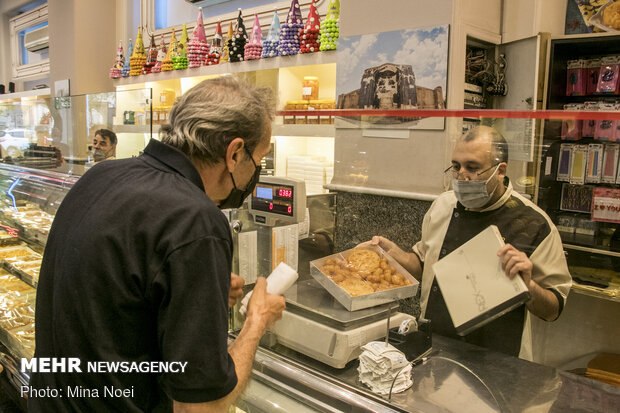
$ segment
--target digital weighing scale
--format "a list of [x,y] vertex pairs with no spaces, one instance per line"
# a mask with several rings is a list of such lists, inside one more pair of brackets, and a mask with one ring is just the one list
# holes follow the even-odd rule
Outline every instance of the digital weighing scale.
[[399,303],[395,302],[356,311],[349,311],[337,301],[314,279],[297,281],[285,294],[287,307],[281,318],[270,330],[278,343],[335,368],[344,368],[348,362],[358,357],[361,352],[360,347],[369,342],[384,338],[387,331],[388,308],[391,314],[390,321],[390,328],[397,327],[406,319],[413,316],[397,312]]

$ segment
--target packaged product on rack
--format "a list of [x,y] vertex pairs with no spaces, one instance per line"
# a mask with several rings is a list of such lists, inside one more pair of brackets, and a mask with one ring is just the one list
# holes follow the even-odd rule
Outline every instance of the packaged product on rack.
[[573,145],[572,150],[569,183],[574,184],[583,185],[585,182],[585,175],[587,163],[588,145]]
[[[614,140],[616,125],[616,121],[610,120],[597,120],[594,136],[594,139],[602,141],[612,141]],[[599,111],[612,112],[616,110],[616,105],[613,103],[603,102],[599,102]]]
[[221,27],[219,20],[216,25],[215,32],[210,45],[209,52],[205,61],[205,65],[214,65],[219,64],[222,51],[222,47],[223,39]]
[[320,47],[320,41],[319,39],[321,26],[319,17],[313,0],[312,0],[305,26],[301,33],[300,46],[300,53],[305,53],[318,52]]
[[132,39],[129,39],[127,54],[125,55],[122,70],[122,77],[129,77],[130,75],[130,57],[132,56],[133,52],[133,46]]
[[278,49],[279,41],[279,34],[281,29],[280,24],[279,18],[276,10],[275,9],[271,25],[267,37],[263,40],[262,57],[265,58],[270,57],[274,57],[279,55]]
[[232,22],[230,22],[226,37],[223,40],[222,53],[220,59],[220,63],[227,62],[229,62],[230,57],[230,53],[228,45],[231,38],[232,40],[234,33]]
[[298,0],[292,0],[287,17],[286,21],[281,24],[278,51],[281,56],[294,55],[299,53],[300,45],[300,33],[304,27],[300,8]]
[[245,60],[252,60],[261,58],[262,52],[262,33],[260,25],[257,14],[255,14],[254,22],[253,25],[249,41],[244,47],[244,56]]
[[158,73],[162,71],[162,69],[163,63],[166,58],[167,54],[167,47],[165,43],[164,35],[162,33],[161,37],[157,55],[157,60],[155,64],[152,69],[153,74],[154,73]]
[[304,76],[302,84],[302,95],[303,99],[310,100],[317,100],[319,97],[319,81],[318,77],[312,76]]
[[229,62],[238,62],[244,60],[244,49],[247,42],[248,38],[242,15],[242,10],[238,8],[238,15],[234,32],[233,36],[228,40]]
[[117,50],[115,62],[113,66],[110,70],[109,77],[115,79],[122,77],[122,71],[124,63],[124,57],[123,53],[122,40],[120,40]]
[[147,74],[151,73],[152,69],[157,62],[158,50],[154,35],[150,35],[150,44],[148,50],[146,54],[146,58],[145,62],[143,66],[143,74]]
[[620,56],[608,56],[601,59],[601,67],[598,80],[596,92],[602,94],[618,94],[620,85],[619,79],[620,73]]
[[602,164],[601,182],[606,183],[615,183],[618,170],[618,165],[620,153],[620,144],[610,143],[604,145],[603,166]]
[[586,93],[586,76],[585,61],[580,59],[576,60],[569,60],[567,63],[567,75],[566,92],[566,96],[584,96]]
[[603,144],[588,144],[588,161],[586,170],[585,183],[599,183],[601,180],[601,175],[603,156]]
[[585,67],[586,65],[586,94],[591,95],[596,93],[601,66],[601,58],[597,58],[593,59],[586,60]]
[[[592,119],[590,120],[582,120],[582,137],[594,138],[596,126],[597,121]],[[599,111],[599,106],[598,102],[584,102],[584,111]]]
[[172,56],[173,66],[174,70],[180,70],[188,68],[187,48],[188,36],[186,25],[187,24],[183,24],[182,33],[180,40],[177,43],[175,52]]
[[[562,125],[561,140],[577,140],[581,139],[582,135],[582,121],[577,119],[566,119],[562,121]],[[584,109],[584,105],[580,104],[568,104],[564,105],[564,111],[579,111]]]
[[326,17],[321,25],[320,46],[320,51],[329,50],[335,50],[337,47],[337,41],[339,37],[339,15],[340,7],[339,0],[330,0]]
[[202,66],[203,62],[204,62],[209,51],[209,47],[206,41],[206,36],[204,28],[202,12],[202,8],[199,7],[196,23],[191,39],[188,45],[187,53],[188,63],[188,67],[193,68]]
[[130,58],[130,76],[137,76],[142,74],[142,69],[146,61],[146,57],[145,52],[143,40],[142,38],[141,27],[138,27],[138,32],[136,42],[133,51],[133,53]]

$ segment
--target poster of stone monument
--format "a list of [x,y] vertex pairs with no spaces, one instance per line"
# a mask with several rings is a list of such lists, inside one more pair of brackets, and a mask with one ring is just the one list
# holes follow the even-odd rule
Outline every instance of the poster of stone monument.
[[[443,25],[434,27],[386,32],[340,38],[338,42],[337,71],[337,109],[444,109],[446,96],[449,25]],[[338,117],[335,126],[342,128],[386,128],[443,130],[445,118],[393,117],[359,116],[361,117]]]

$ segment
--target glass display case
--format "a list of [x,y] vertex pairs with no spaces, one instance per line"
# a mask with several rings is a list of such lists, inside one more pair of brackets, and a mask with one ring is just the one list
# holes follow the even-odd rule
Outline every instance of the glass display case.
[[126,158],[138,155],[146,145],[151,137],[152,129],[151,116],[151,89],[134,89],[136,90],[93,94],[54,98],[26,97],[15,99],[0,100],[0,162],[24,167],[49,170],[71,174],[80,175],[93,163],[91,148],[95,132],[99,129],[109,129],[117,134],[116,158]]

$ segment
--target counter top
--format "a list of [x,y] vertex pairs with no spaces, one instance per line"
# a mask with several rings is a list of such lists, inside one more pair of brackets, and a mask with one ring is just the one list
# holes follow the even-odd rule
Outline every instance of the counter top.
[[[330,400],[342,400],[342,393],[356,393],[359,399],[369,399],[374,406],[371,411],[444,412],[567,412],[571,411],[588,412],[606,412],[619,411],[620,401],[620,388],[609,385],[577,375],[487,350],[476,346],[439,336],[433,336],[433,348],[428,361],[413,368],[413,388],[393,396],[391,401],[371,394],[358,380],[356,360],[351,362],[342,370],[332,368],[279,345],[274,346],[272,350],[260,350],[257,356],[257,364],[263,373],[273,372],[289,386],[303,383],[308,386],[310,375],[319,375],[318,381],[328,382],[319,387],[324,391],[331,388],[322,400],[331,405]],[[305,392],[318,390],[312,386],[298,389]]]

